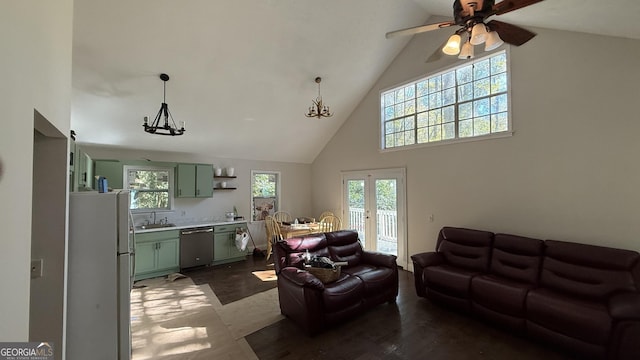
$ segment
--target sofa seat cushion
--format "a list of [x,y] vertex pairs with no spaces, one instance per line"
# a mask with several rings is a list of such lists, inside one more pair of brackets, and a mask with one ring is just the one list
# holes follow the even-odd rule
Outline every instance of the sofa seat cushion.
[[515,281],[493,275],[480,275],[473,278],[471,284],[471,294],[473,301],[489,309],[508,315],[523,318],[525,317],[525,303],[527,294],[533,285]]
[[376,268],[375,266],[367,264],[362,264],[355,266],[343,267],[341,268],[341,272],[356,276],[360,274],[361,274],[375,270]]
[[526,302],[528,320],[552,331],[586,342],[597,345],[607,345],[612,326],[612,320],[609,315],[607,306],[602,303],[568,296],[543,288],[529,290]]
[[362,272],[356,275],[359,278],[363,281],[364,287],[364,292],[366,297],[382,294],[394,287],[396,283],[397,274],[392,269],[386,268],[377,268],[366,272]]
[[424,279],[427,286],[438,291],[439,292],[461,298],[469,298],[471,279],[480,273],[476,271],[463,269],[458,267],[444,264],[445,265],[433,266],[429,267],[424,270]]
[[352,276],[347,274],[341,274],[341,277],[336,281],[324,285],[325,289],[322,293],[323,300],[325,309],[330,312],[341,310],[349,307],[362,301],[364,293],[364,285],[362,280],[356,276]]

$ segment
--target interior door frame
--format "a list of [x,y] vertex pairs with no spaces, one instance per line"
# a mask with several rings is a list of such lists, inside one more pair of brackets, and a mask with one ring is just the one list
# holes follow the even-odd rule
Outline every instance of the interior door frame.
[[[405,269],[408,269],[408,257],[407,216],[406,211],[407,207],[406,188],[406,168],[384,168],[382,169],[374,169],[347,171],[341,171],[341,182],[342,186],[341,191],[341,210],[343,219],[347,219],[349,209],[347,204],[346,181],[349,180],[363,179],[369,183],[369,189],[375,189],[375,183],[370,179],[381,179],[398,178],[397,189],[397,202],[398,240],[397,244],[398,248],[397,260],[397,264]],[[374,217],[376,209],[372,208],[371,217]],[[376,222],[369,222],[368,227],[374,228],[370,224]],[[366,232],[371,236],[371,231]]]

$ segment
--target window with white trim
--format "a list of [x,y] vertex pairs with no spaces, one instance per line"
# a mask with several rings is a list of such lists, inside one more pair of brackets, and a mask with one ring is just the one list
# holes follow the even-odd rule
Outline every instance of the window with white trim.
[[173,168],[150,167],[128,166],[124,166],[124,180],[125,188],[131,191],[131,197],[130,209],[134,212],[142,212],[171,210],[173,199],[172,193],[173,175]]
[[251,198],[252,220],[255,221],[259,221],[264,220],[266,216],[272,215],[279,210],[280,202],[280,182],[281,174],[277,171],[271,171],[251,170],[251,190],[252,188]]
[[483,58],[469,62],[383,92],[380,97],[382,134],[381,139],[382,149],[392,149],[401,147],[491,135],[510,132],[508,61],[507,53],[503,50]]

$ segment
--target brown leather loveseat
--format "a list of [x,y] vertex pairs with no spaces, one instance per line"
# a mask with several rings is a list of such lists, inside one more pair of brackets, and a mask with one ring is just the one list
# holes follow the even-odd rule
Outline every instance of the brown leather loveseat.
[[[273,247],[281,312],[300,326],[310,335],[316,334],[327,327],[363,312],[372,307],[385,302],[395,302],[398,292],[398,272],[395,256],[364,251],[359,241],[357,231],[345,230],[287,239],[275,243]],[[345,262],[349,264],[341,267],[341,275],[336,281],[325,284],[312,274],[305,270],[301,256],[308,250],[311,255],[327,257],[336,262]]]
[[552,240],[545,241],[513,235],[459,228],[445,227],[439,233],[435,251],[413,255],[414,273],[417,294],[464,311],[522,333],[557,345],[582,358],[613,359],[640,359],[640,254],[634,251]]

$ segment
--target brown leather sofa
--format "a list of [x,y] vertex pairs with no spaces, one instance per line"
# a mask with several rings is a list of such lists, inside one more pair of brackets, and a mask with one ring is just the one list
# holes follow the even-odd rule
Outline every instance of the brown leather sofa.
[[[339,231],[287,239],[275,243],[273,247],[281,312],[300,326],[311,336],[332,325],[361,313],[372,307],[385,302],[395,302],[398,292],[398,272],[395,256],[363,251],[357,232],[348,230]],[[324,256],[334,261],[348,262],[348,265],[341,267],[341,275],[336,281],[325,284],[308,271],[304,271],[301,255],[308,250],[311,255]]]
[[439,234],[435,251],[413,255],[414,275],[417,294],[501,325],[507,328],[554,344],[581,358],[612,359],[640,359],[640,254],[633,251],[552,240],[545,241],[518,236],[462,228],[444,227]]

